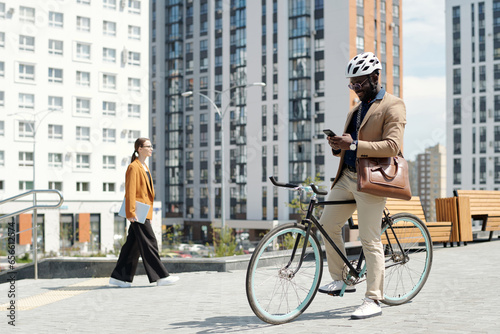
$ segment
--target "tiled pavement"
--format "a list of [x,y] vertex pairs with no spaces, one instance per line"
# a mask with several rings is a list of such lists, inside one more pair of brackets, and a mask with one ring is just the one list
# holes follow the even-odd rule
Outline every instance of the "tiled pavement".
[[[196,272],[179,274],[181,280],[174,286],[158,287],[149,283],[145,276],[137,276],[131,288],[124,289],[107,286],[107,279],[79,279],[21,280],[15,283],[16,303],[15,327],[9,325],[9,312],[4,309],[12,299],[8,297],[10,283],[0,283],[0,333],[173,333],[376,333],[500,333],[500,240],[496,239],[490,242],[475,242],[465,246],[449,248],[436,247],[431,275],[421,293],[410,303],[395,307],[383,306],[383,315],[372,319],[352,321],[349,316],[362,301],[364,286],[360,285],[357,293],[349,294],[342,298],[318,294],[306,312],[293,322],[284,325],[274,326],[262,322],[251,311],[245,295],[245,271],[241,270],[230,272]],[[328,276],[324,275],[323,282],[328,281]]]

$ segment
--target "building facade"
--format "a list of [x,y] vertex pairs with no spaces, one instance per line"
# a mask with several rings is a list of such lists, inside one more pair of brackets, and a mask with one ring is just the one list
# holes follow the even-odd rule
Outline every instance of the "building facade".
[[425,153],[418,154],[414,163],[413,168],[415,169],[414,178],[416,188],[412,188],[412,196],[419,196],[427,221],[435,221],[436,219],[435,199],[446,197],[446,149],[441,145],[438,144],[432,147],[426,148]]
[[[64,195],[64,205],[56,210],[38,210],[39,238],[43,251],[56,253],[75,252],[109,252],[124,242],[126,220],[116,216],[124,195],[125,172],[134,150],[133,145],[137,137],[148,136],[149,112],[149,33],[149,1],[131,0],[66,0],[62,1],[0,0],[0,199],[6,199],[32,189],[57,189]],[[7,214],[31,206],[31,195],[18,201],[0,206],[0,213]],[[20,217],[13,218],[19,232],[29,227],[31,211]],[[19,251],[30,249],[30,231],[18,237]],[[6,236],[6,221],[1,221],[0,235]]]
[[[247,221],[246,229],[258,225],[264,230],[272,220],[288,220],[291,210],[285,205],[292,195],[286,190],[274,188],[266,178],[274,174],[281,181],[300,183],[317,175],[328,183],[336,172],[338,162],[331,154],[322,131],[327,127],[338,133],[342,132],[347,111],[358,102],[354,93],[348,90],[344,72],[347,61],[359,52],[374,51],[382,62],[381,82],[388,92],[400,96],[402,91],[401,1],[362,0],[334,1],[312,0],[230,0],[171,0],[164,2],[152,0],[152,34],[151,32],[152,88],[152,135],[156,145],[166,145],[154,155],[153,167],[157,184],[165,181],[158,193],[162,200],[164,224],[183,224],[185,233],[193,239],[205,241],[211,224],[220,219],[222,209],[232,223]],[[221,185],[226,184],[227,201],[221,202]],[[221,146],[221,128],[225,129],[225,142]],[[227,182],[221,182],[222,168],[227,176]],[[181,96],[186,90],[194,93],[188,97]],[[265,83],[266,87],[250,87],[258,83]],[[221,110],[222,118],[215,110],[213,103]],[[206,94],[208,99],[196,93]],[[223,153],[225,164],[221,163]]]
[[447,100],[447,150],[448,168],[447,195],[451,196],[454,189],[481,189],[496,190],[500,189],[500,1],[496,0],[477,1],[455,0],[446,0],[446,52]]

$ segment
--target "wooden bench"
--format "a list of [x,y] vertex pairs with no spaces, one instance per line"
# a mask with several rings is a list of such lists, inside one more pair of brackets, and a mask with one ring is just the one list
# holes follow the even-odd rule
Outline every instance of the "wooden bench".
[[455,197],[460,198],[469,198],[469,211],[468,218],[470,222],[470,226],[472,226],[472,220],[482,220],[482,231],[489,231],[490,233],[488,241],[492,239],[494,231],[500,231],[500,191],[476,190],[455,190],[454,193]]
[[[430,233],[433,242],[442,242],[445,248],[448,242],[453,242],[452,233],[452,221],[426,222],[425,215],[421,205],[420,198],[417,196],[413,196],[410,201],[388,198],[386,204],[386,208],[389,212],[392,215],[403,212],[413,214],[425,223]],[[357,228],[357,210],[351,218],[352,220],[351,224]]]

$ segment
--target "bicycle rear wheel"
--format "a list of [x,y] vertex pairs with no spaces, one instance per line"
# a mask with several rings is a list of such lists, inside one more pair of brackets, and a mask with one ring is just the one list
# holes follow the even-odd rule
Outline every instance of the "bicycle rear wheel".
[[[382,234],[382,241],[385,251],[385,265],[384,299],[382,302],[389,305],[400,305],[409,301],[417,295],[424,285],[429,275],[432,266],[433,250],[431,237],[426,226],[417,216],[407,213],[399,213],[392,216],[393,220],[392,229],[387,225],[383,227]],[[394,237],[394,233],[398,240]]]
[[[288,322],[294,319],[304,312],[313,300],[321,280],[323,265],[321,246],[314,235],[309,235],[307,252],[303,257],[303,263],[295,274],[302,254],[302,247],[304,243],[306,232],[305,226],[298,224],[287,224],[278,227],[269,232],[259,244],[252,255],[247,271],[246,282],[246,288],[247,298],[254,313],[262,320],[271,324],[280,324]],[[300,235],[300,242],[293,259],[292,253],[295,242]]]

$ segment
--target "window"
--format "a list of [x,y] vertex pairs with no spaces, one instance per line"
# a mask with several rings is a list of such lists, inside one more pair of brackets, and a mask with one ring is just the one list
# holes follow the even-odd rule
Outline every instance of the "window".
[[35,50],[35,38],[31,36],[27,36],[21,35],[19,37],[19,50],[21,51],[34,52]]
[[140,118],[140,105],[136,104],[128,104],[128,117],[135,118]]
[[77,30],[85,32],[90,32],[90,18],[87,17],[77,16]]
[[127,134],[128,142],[129,143],[134,143],[136,139],[140,137],[140,131],[138,130],[128,130]]
[[399,49],[400,51],[399,45],[393,45],[393,56],[395,57],[399,57]]
[[62,125],[50,124],[48,126],[48,138],[51,139],[62,139],[63,137],[63,127]]
[[128,78],[128,90],[132,92],[140,92],[140,79],[136,78]]
[[114,129],[104,128],[103,131],[103,142],[116,142],[116,130]]
[[20,21],[24,22],[33,23],[35,22],[35,8],[20,6],[19,10],[20,12],[19,17]]
[[136,66],[140,66],[140,53],[138,52],[133,52],[129,51],[128,54],[128,65]]
[[114,90],[116,90],[116,75],[112,74],[103,74],[102,79],[103,89]]
[[364,28],[364,16],[362,15],[357,15],[357,28],[365,29]]
[[19,189],[20,191],[33,190],[33,182],[31,181],[19,181]]
[[90,167],[90,155],[88,154],[82,154],[78,153],[76,156],[76,168],[79,169],[89,169]]
[[4,32],[0,32],[0,48],[4,48],[5,46],[5,34]]
[[82,86],[90,87],[90,72],[86,72],[78,71],[76,73],[76,84]]
[[50,11],[49,14],[49,26],[53,27],[62,28],[63,26],[63,13],[59,13]]
[[356,46],[358,50],[364,50],[364,37],[360,36],[357,36],[356,39]]
[[5,105],[5,95],[4,91],[0,91],[0,107],[4,107]]
[[0,151],[0,166],[5,166],[5,158],[4,151]]
[[135,26],[129,25],[128,28],[128,39],[136,40],[140,40],[141,29],[139,26]]
[[21,109],[34,109],[34,98],[35,100],[34,94],[31,94],[19,93],[18,98],[18,107]]
[[102,103],[102,107],[103,115],[115,116],[116,114],[116,102],[104,101]]
[[115,169],[116,167],[116,160],[115,156],[108,156],[104,155],[103,158],[103,169]]
[[5,19],[5,3],[0,3],[0,19]]
[[393,3],[393,17],[399,17],[399,5]]
[[136,14],[140,14],[141,10],[141,4],[140,0],[128,0],[128,12],[131,13]]
[[103,21],[103,34],[109,36],[116,36],[116,24],[115,22],[107,21]]
[[77,0],[77,3],[86,5],[90,5],[91,1],[92,0]]
[[89,141],[90,139],[90,129],[89,127],[85,127],[77,126],[76,129],[76,140],[85,141]]
[[115,49],[107,48],[103,48],[103,61],[106,62],[110,62],[115,63],[116,61],[116,51]]
[[19,63],[18,68],[18,79],[23,80],[27,80],[34,81],[35,77],[35,67],[34,65],[26,64]]
[[63,41],[49,39],[49,54],[58,55],[63,55]]
[[76,108],[75,110],[77,114],[90,114],[90,99],[77,97],[76,100]]
[[4,121],[0,121],[0,136],[4,136],[5,134],[5,130]]
[[79,192],[89,192],[90,190],[90,183],[88,182],[77,182],[76,185],[76,191]]
[[400,75],[400,69],[399,65],[393,65],[393,76],[395,77],[399,77]]
[[90,60],[91,58],[91,46],[90,44],[82,43],[78,43],[80,42],[76,43],[76,58],[82,60]]
[[19,161],[19,166],[22,167],[29,167],[33,166],[33,152],[20,152],[18,153]]
[[63,70],[61,69],[53,68],[49,68],[48,71],[48,81],[54,83],[63,83]]
[[62,191],[62,182],[58,181],[49,181],[48,184],[48,189],[52,189]]
[[59,168],[63,166],[62,159],[62,154],[60,153],[48,153],[48,166],[54,168]]
[[115,183],[105,183],[107,182],[103,183],[103,192],[115,192]]
[[48,98],[48,105],[50,110],[61,110],[63,107],[63,99],[62,97],[50,96]]
[[4,77],[5,75],[5,63],[2,61],[0,61],[0,77]]
[[34,133],[34,122],[20,121],[19,120],[18,127],[18,134],[20,138],[32,138]]
[[103,7],[109,9],[116,9],[116,0],[103,0]]

